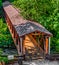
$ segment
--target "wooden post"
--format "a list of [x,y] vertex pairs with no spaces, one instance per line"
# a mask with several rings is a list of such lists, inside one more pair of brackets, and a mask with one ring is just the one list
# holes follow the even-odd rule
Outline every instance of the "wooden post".
[[45,46],[46,50],[45,48],[45,53],[48,54],[48,50],[49,46],[48,47],[49,43],[48,45],[49,41],[49,39],[50,38],[46,37],[46,41]]
[[1,65],[2,65],[1,61],[0,64]]
[[11,21],[10,23],[10,30],[11,28]]
[[45,50],[46,45],[45,47],[45,45],[46,41],[44,36],[44,59],[45,57],[45,52],[46,54]]
[[18,44],[19,49],[18,49],[20,53],[19,52],[19,57],[18,61],[19,65],[23,65],[22,61],[23,59],[23,37],[20,37],[20,47]]
[[18,46],[17,44],[18,51],[19,56],[20,54],[20,40],[18,38]]
[[15,37],[15,31],[13,27],[14,33],[14,39]]
[[23,39],[24,38],[20,37],[20,45],[21,49],[20,47],[21,51],[21,56],[23,53]]
[[50,36],[49,38],[49,56],[50,54]]
[[13,32],[13,27],[11,23],[11,32]]
[[23,36],[23,54],[25,54],[25,36]]
[[14,34],[13,31],[14,33],[13,25],[12,27],[12,34]]

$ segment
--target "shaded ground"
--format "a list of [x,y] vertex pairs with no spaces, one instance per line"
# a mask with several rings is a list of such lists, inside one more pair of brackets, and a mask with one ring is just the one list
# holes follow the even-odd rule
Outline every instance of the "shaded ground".
[[[39,60],[38,61],[36,60],[36,61],[30,62],[27,65],[59,65],[59,62],[58,61],[39,61]],[[26,64],[25,65],[26,65]]]
[[[35,61],[27,62],[23,62],[23,65],[59,65],[59,61],[54,61],[42,60],[44,61],[37,60],[33,60]],[[18,65],[17,61],[16,63],[12,64],[14,65]]]

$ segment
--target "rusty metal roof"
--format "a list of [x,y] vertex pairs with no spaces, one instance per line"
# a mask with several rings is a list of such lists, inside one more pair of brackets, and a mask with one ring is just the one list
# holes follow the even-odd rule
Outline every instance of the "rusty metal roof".
[[19,36],[23,36],[23,35],[31,33],[37,31],[42,32],[48,35],[52,35],[49,31],[45,29],[42,25],[35,22],[23,19],[23,17],[21,17],[18,11],[17,12],[17,8],[16,10],[9,2],[4,2],[3,5],[4,10],[8,16],[16,30]]

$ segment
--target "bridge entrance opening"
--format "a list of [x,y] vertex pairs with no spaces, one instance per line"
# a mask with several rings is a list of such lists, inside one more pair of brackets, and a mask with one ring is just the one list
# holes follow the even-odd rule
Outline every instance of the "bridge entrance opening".
[[44,35],[38,32],[33,32],[35,33],[31,33],[29,34],[24,36],[23,43],[23,54],[25,54],[26,58],[29,59],[30,58],[31,59],[35,59],[44,58],[45,54],[45,47],[46,43],[45,45],[46,40]]

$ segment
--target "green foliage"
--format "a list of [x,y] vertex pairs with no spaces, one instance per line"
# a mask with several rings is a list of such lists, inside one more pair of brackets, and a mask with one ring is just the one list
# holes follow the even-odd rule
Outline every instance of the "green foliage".
[[8,63],[9,62],[7,57],[5,57],[1,56],[3,52],[3,49],[0,48],[0,62],[3,61],[6,63]]
[[3,22],[3,18],[1,18],[0,21],[0,47],[3,46],[1,47],[6,47],[11,44],[13,43],[11,36],[7,27],[6,23]]
[[2,5],[2,0],[0,0],[0,8]]
[[4,52],[2,51],[4,50],[0,49],[0,55]]
[[9,61],[7,57],[1,57],[0,55],[0,62],[3,61],[6,63],[10,62]]
[[54,52],[54,51],[59,53],[59,0],[14,0],[14,2],[12,2],[16,7],[20,9],[21,13],[22,14],[24,18],[37,21],[39,23],[40,23],[48,29],[53,35],[53,37],[51,39],[51,47],[52,51],[50,52]]

